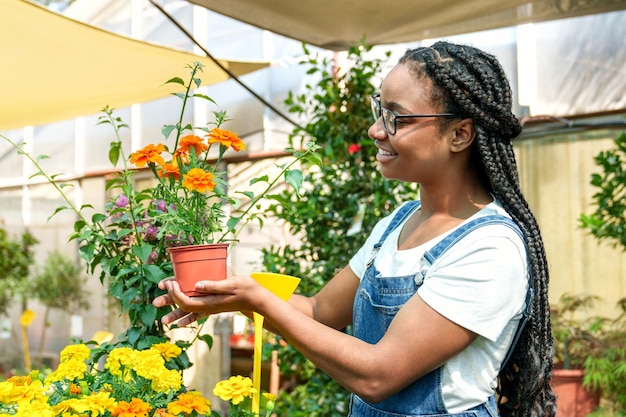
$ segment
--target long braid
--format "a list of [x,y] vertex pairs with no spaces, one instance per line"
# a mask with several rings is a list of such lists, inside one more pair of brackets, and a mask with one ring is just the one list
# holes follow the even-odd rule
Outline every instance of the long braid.
[[495,57],[473,47],[452,44],[447,42],[437,42],[431,47],[422,47],[407,51],[399,62],[409,65],[417,77],[429,77],[433,83],[433,99],[445,107],[444,111],[473,119],[476,137],[471,150],[471,159],[485,185],[494,195],[521,229],[526,243],[534,293],[532,304],[532,313],[513,351],[510,359],[501,370],[499,376],[499,411],[502,417],[553,417],[556,412],[555,398],[550,385],[554,354],[554,343],[551,332],[548,293],[549,274],[545,251],[538,224],[521,191],[512,140],[521,133],[521,124],[512,112],[512,94],[505,73]]

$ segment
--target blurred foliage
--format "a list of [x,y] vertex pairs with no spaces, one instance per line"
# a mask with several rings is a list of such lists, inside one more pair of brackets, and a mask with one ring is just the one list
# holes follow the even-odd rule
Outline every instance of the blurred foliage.
[[24,290],[27,284],[31,266],[34,264],[34,255],[33,246],[37,244],[38,240],[28,231],[23,232],[19,238],[12,238],[3,227],[0,226],[0,314],[7,314],[11,303],[15,296],[21,294]]
[[599,240],[609,240],[614,247],[621,246],[623,251],[626,251],[626,132],[621,132],[614,140],[615,148],[601,152],[594,157],[595,162],[603,171],[592,175],[590,183],[599,190],[593,196],[593,203],[596,207],[596,211],[588,215],[582,214],[579,219],[581,226],[588,229]]
[[60,252],[53,251],[49,253],[43,265],[39,266],[33,278],[29,284],[31,288],[30,293],[42,304],[48,308],[61,310],[70,314],[89,308],[88,298],[89,294],[84,288],[87,281],[87,277],[83,272],[78,264]]
[[41,368],[46,342],[46,332],[49,325],[49,313],[51,309],[58,309],[71,315],[90,308],[88,301],[89,292],[84,289],[87,279],[80,266],[74,261],[58,251],[49,252],[43,264],[38,267],[33,278],[28,284],[30,296],[38,300],[45,308],[43,317],[44,323],[41,329],[39,355],[39,364]]

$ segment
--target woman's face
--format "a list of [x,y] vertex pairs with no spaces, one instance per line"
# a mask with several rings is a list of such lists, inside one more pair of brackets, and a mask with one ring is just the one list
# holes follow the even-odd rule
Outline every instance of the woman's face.
[[[453,156],[448,146],[454,133],[454,123],[447,124],[447,128],[441,129],[439,124],[441,120],[436,116],[426,118],[416,118],[396,119],[397,128],[395,135],[389,135],[383,127],[382,117],[378,119],[368,130],[369,137],[373,139],[378,150],[376,157],[382,174],[386,178],[419,183],[423,184],[445,175],[446,162]],[[431,84],[427,78],[416,79],[405,64],[398,64],[388,75],[383,82],[380,94],[381,106],[399,114],[433,114],[442,113],[442,109],[434,106],[430,101],[429,95]]]

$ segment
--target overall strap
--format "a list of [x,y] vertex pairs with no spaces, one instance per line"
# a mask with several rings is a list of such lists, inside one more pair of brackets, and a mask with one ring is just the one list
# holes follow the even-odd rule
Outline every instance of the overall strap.
[[[461,227],[457,231],[453,232],[429,250],[425,252],[423,259],[428,263],[427,266],[431,265],[445,252],[469,233],[478,228],[486,225],[499,224],[507,226],[516,232],[523,241],[523,235],[518,225],[509,218],[501,215],[489,215],[474,219]],[[528,278],[528,289],[525,299],[525,306],[519,323],[508,351],[502,363],[502,367],[507,363],[511,356],[514,348],[520,337],[524,328],[532,313],[532,302],[534,298],[534,289],[529,275]]]
[[451,233],[429,250],[425,252],[424,257],[431,265],[445,252],[451,247],[474,230],[482,226],[492,224],[501,224],[509,227],[517,233],[523,241],[523,235],[517,224],[507,217],[500,215],[489,215],[474,219],[467,223],[462,225],[459,229]]
[[378,241],[373,247],[367,267],[371,266],[380,248],[387,237],[387,236],[401,224],[415,211],[421,206],[420,200],[415,200],[405,203],[400,209],[394,216],[384,232]]
[[416,201],[411,201],[403,205],[393,218],[379,240],[373,247],[380,247],[389,234],[394,230],[401,224],[416,210],[421,206],[421,202],[418,200],[414,200]]

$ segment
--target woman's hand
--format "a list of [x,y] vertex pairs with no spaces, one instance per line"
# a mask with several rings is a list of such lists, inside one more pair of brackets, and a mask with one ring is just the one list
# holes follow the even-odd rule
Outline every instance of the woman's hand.
[[158,285],[160,289],[169,291],[167,293],[154,299],[152,304],[156,307],[161,307],[169,305],[177,305],[176,309],[162,317],[162,323],[168,324],[178,321],[178,325],[185,326],[212,314],[230,311],[248,311],[256,309],[254,300],[258,300],[262,297],[267,296],[264,292],[270,293],[250,277],[240,276],[230,276],[224,280],[214,281],[199,281],[194,289],[204,295],[190,297],[181,291],[180,287],[173,277],[162,280]]

